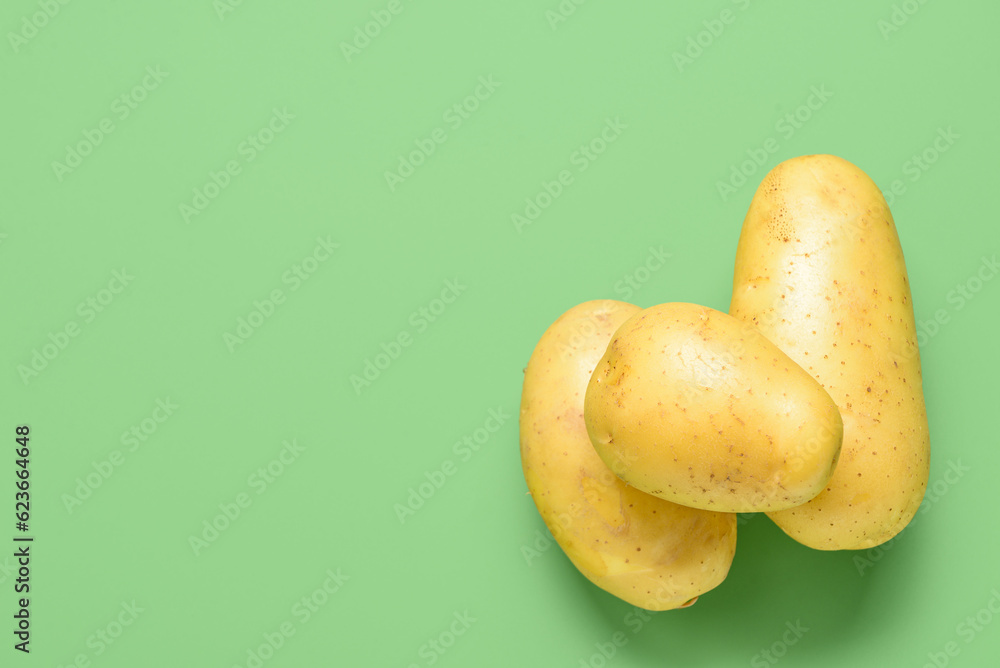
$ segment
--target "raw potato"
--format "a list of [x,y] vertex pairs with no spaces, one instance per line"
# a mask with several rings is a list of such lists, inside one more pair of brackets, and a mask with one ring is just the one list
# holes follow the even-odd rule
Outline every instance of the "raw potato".
[[690,605],[693,599],[719,585],[727,576],[735,551],[737,516],[683,507],[643,493],[621,481],[603,463],[591,445],[583,421],[584,393],[592,372],[617,327],[640,308],[611,300],[586,302],[567,311],[543,334],[526,367],[520,415],[520,437],[522,464],[529,491],[545,523],[572,563],[594,584],[629,603],[650,610],[667,610]]
[[743,226],[736,257],[731,315],[760,327],[764,334],[820,381],[839,406],[844,425],[844,442],[838,467],[828,486],[816,499],[798,508],[769,515],[789,536],[810,547],[827,550],[871,548],[890,539],[905,527],[921,504],[928,478],[929,440],[911,296],[904,259],[891,214],[878,188],[864,172],[843,159],[827,155],[811,155],[782,162],[767,175],[754,196]]
[[841,443],[842,425],[836,405],[820,384],[754,328],[722,312],[694,304],[670,303],[639,311],[620,327],[590,380],[585,402],[585,419],[590,437],[601,459],[627,482],[643,491],[686,506],[729,512],[756,512],[788,508],[805,503],[821,491],[833,473]]

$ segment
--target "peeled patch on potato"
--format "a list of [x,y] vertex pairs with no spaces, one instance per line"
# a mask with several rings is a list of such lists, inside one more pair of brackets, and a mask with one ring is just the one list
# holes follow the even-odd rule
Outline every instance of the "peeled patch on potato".
[[814,378],[753,327],[713,308],[672,302],[643,310],[630,317],[617,331],[591,378],[585,397],[585,421],[592,444],[606,465],[633,487],[666,500],[691,507],[735,513],[781,510],[804,504],[823,490],[836,467],[842,439],[842,422],[836,404]]
[[844,426],[844,441],[838,469],[821,494],[803,506],[769,515],[779,526],[800,543],[822,550],[873,548],[898,534],[914,516],[923,498],[928,479],[930,448],[912,300],[904,259],[892,215],[878,187],[860,168],[834,155],[810,155],[782,162],[766,175],[753,199],[743,225],[736,256],[731,315],[755,326],[821,383],[839,406]]
[[640,308],[617,301],[591,301],[572,308],[551,325],[536,346],[525,371],[520,417],[521,458],[527,486],[542,518],[569,560],[594,584],[631,604],[653,611],[687,607],[693,599],[719,585],[726,578],[735,552],[737,516],[680,506],[642,492],[622,481],[604,464],[591,445],[584,422],[584,397],[589,379],[617,328]]

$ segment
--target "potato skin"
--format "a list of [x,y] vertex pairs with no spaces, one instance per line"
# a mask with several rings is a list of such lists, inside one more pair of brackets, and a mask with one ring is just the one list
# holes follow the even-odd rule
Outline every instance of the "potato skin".
[[839,464],[828,486],[814,500],[798,508],[769,514],[789,536],[810,547],[827,550],[872,548],[892,538],[910,522],[922,500],[928,479],[930,447],[911,295],[904,260],[892,215],[879,189],[862,170],[843,159],[828,155],[810,155],[782,162],[765,177],[753,199],[743,225],[736,258],[730,315],[751,323],[814,376],[836,401],[844,421],[844,441]]
[[520,438],[522,465],[528,488],[541,516],[564,552],[585,577],[601,588],[631,604],[653,611],[686,607],[696,597],[718,586],[727,576],[735,551],[737,516],[683,507],[646,494],[622,482],[606,467],[592,447],[583,420],[584,393],[593,370],[618,326],[639,307],[610,300],[585,302],[569,310],[551,325],[537,344],[525,371],[520,417]]
[[832,399],[811,376],[751,326],[714,309],[692,304],[668,303],[638,312],[619,328],[590,380],[585,400],[585,418],[590,438],[602,460],[627,482],[645,492],[688,506],[727,512],[760,512],[793,507],[807,502],[823,489],[834,470],[842,438],[841,418]]

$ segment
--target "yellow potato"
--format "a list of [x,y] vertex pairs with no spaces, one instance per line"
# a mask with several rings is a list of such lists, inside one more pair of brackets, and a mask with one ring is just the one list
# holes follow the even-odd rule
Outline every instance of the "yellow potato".
[[805,506],[769,515],[787,534],[807,546],[825,550],[870,548],[889,540],[907,525],[922,501],[928,477],[929,440],[911,296],[903,256],[892,217],[879,189],[864,172],[845,160],[830,155],[811,155],[782,162],[765,177],[752,201],[742,229],[736,259],[731,315],[757,326],[772,341],[814,376],[836,401],[844,422],[844,441],[837,471],[823,492]]
[[540,514],[561,548],[582,574],[599,587],[632,604],[650,610],[665,610],[688,606],[693,599],[719,585],[727,575],[735,552],[736,516],[683,507],[643,493],[619,480],[602,462],[590,443],[583,421],[584,394],[592,372],[618,326],[639,307],[611,300],[586,302],[569,310],[550,326],[536,346],[525,371],[520,417],[520,437],[522,464],[527,485]]
[[729,512],[756,512],[789,508],[805,503],[821,491],[833,473],[841,443],[842,425],[837,407],[819,383],[754,328],[720,311],[692,304],[670,303],[648,308],[634,315],[619,328],[590,380],[585,399],[585,420],[593,445],[604,462],[630,484],[643,491],[686,506]]

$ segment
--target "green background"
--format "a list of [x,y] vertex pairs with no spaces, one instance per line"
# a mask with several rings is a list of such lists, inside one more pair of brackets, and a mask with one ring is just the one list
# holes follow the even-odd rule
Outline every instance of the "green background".
[[[558,0],[491,3],[403,1],[368,43],[355,32],[389,10],[390,2],[121,3],[14,0],[0,8],[3,91],[0,306],[3,317],[2,423],[9,440],[3,498],[13,531],[14,427],[31,426],[32,653],[15,652],[9,627],[15,604],[11,558],[0,560],[3,665],[69,666],[80,655],[93,666],[241,666],[283,624],[294,630],[263,666],[772,666],[760,651],[773,647],[787,666],[922,666],[932,658],[957,666],[994,666],[1000,651],[1000,620],[980,610],[1000,602],[996,508],[997,315],[1000,281],[988,282],[960,307],[955,294],[1000,247],[992,201],[998,182],[997,4],[985,2],[700,3],[584,3],[557,22]],[[906,256],[918,322],[945,316],[921,341],[933,454],[927,509],[888,551],[816,553],[791,541],[763,516],[746,519],[729,579],[688,610],[658,613],[638,626],[631,607],[590,585],[546,537],[521,475],[516,424],[523,368],[543,330],[563,311],[590,298],[626,299],[643,306],[680,300],[727,309],[739,226],[758,182],[780,160],[821,151],[850,159],[887,191],[896,179],[907,189],[891,202]],[[572,180],[528,226],[511,221],[564,169]],[[432,135],[442,139],[407,179],[391,188],[385,174]],[[193,548],[194,537],[240,497],[252,501],[212,542]],[[246,340],[226,339],[276,289],[283,300]],[[196,215],[184,210],[231,161],[238,171]],[[414,488],[444,474],[444,483],[411,515],[396,515]],[[610,119],[626,126],[594,161],[579,158]],[[732,193],[718,187],[769,141],[772,149]],[[475,94],[481,77],[496,82],[463,118],[448,110]],[[302,264],[319,238],[340,246],[322,262]],[[391,363],[359,391],[351,382],[370,362]],[[58,166],[79,143],[92,150],[69,172]],[[641,271],[653,248],[671,255],[658,271]],[[619,631],[628,639],[609,660],[599,654]],[[401,335],[408,343],[392,361],[377,356]],[[273,465],[291,439],[302,449],[288,464]],[[492,411],[508,417],[496,433],[482,432]],[[782,645],[787,625],[809,628],[794,644]],[[450,281],[460,286],[452,303],[436,302]],[[123,435],[135,426],[146,439],[132,449]],[[315,271],[299,284],[286,273],[307,265]],[[270,465],[280,473],[264,485],[255,472]],[[346,581],[318,595],[330,571]],[[934,138],[950,129],[953,138],[939,154]],[[966,617],[992,620],[972,633]],[[177,405],[168,416],[156,409],[159,400]],[[316,596],[307,618],[300,600]]]

